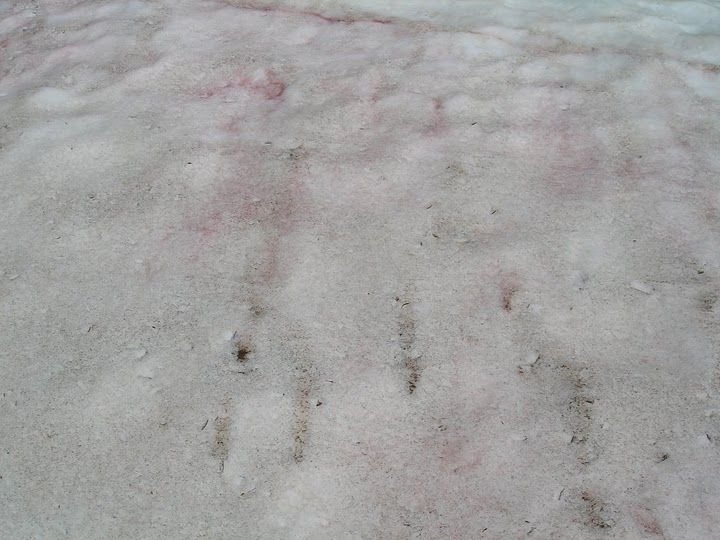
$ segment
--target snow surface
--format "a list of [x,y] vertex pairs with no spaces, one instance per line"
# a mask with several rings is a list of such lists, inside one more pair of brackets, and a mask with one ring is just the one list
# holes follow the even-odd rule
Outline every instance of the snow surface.
[[391,539],[624,538],[711,539],[720,536],[720,2],[670,1],[431,0],[127,1],[27,0],[0,3],[0,531],[8,539],[95,538]]

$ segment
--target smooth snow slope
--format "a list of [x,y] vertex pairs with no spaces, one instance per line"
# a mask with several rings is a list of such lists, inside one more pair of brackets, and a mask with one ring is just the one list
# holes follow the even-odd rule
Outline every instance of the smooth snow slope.
[[0,3],[0,537],[9,539],[180,538],[304,539],[719,538],[720,525],[720,2],[479,0],[119,1],[32,0]]

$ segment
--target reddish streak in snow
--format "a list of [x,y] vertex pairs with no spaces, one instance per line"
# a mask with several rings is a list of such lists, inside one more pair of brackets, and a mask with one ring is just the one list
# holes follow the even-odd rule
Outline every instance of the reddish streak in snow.
[[252,79],[248,77],[241,77],[239,81],[240,86],[244,87],[268,100],[273,100],[282,96],[286,87],[284,83],[270,70],[266,70],[263,76],[256,79]]
[[283,265],[286,255],[283,250],[286,237],[291,234],[306,215],[309,198],[302,177],[302,167],[294,163],[289,165],[285,176],[274,180],[263,177],[260,160],[257,165],[228,178],[218,186],[218,192],[208,205],[200,209],[184,224],[187,230],[197,235],[199,241],[191,258],[197,261],[205,247],[216,241],[217,237],[235,230],[250,227],[262,233],[264,245],[259,250],[249,279],[270,283],[282,278],[289,267]]
[[508,312],[512,311],[512,298],[516,291],[516,287],[509,285],[503,285],[501,289],[502,295],[501,293],[502,306],[504,310]]
[[286,87],[285,83],[270,69],[266,69],[261,73],[253,76],[241,75],[221,85],[204,89],[199,93],[199,97],[204,98],[209,98],[218,95],[225,95],[236,89],[244,89],[266,100],[270,101],[279,99],[284,94]]
[[319,19],[325,22],[329,23],[352,24],[356,23],[391,24],[391,21],[378,18],[354,18],[349,16],[343,17],[336,17],[325,15],[311,11],[295,9],[285,6],[259,6],[251,4],[236,5],[232,2],[225,0],[225,3],[237,8],[251,11],[270,12],[295,15],[302,15]]
[[444,111],[444,104],[441,98],[437,97],[432,99],[432,124],[427,129],[427,134],[433,136],[438,136],[443,134],[447,129],[447,123]]
[[660,536],[664,537],[664,533],[660,525],[655,517],[649,509],[638,506],[632,509],[631,514],[636,522],[646,534]]
[[518,281],[515,276],[511,274],[502,276],[500,282],[500,297],[502,309],[507,312],[511,312],[513,308],[513,298],[520,288]]

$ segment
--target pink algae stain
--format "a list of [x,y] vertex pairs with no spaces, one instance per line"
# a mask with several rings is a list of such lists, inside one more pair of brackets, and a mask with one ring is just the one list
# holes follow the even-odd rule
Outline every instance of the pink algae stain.
[[189,256],[191,260],[199,260],[204,252],[226,236],[249,230],[256,231],[262,241],[251,264],[249,279],[265,283],[277,282],[283,276],[283,263],[287,257],[283,253],[287,237],[294,232],[309,212],[309,196],[298,167],[290,166],[280,178],[269,178],[265,175],[261,163],[257,164],[240,173],[230,176],[219,186],[213,198],[186,221],[183,227],[186,232],[195,237],[194,247]]
[[431,121],[430,125],[426,130],[426,134],[430,136],[439,136],[443,134],[447,131],[448,127],[447,121],[445,113],[443,100],[437,96],[432,99]]
[[528,136],[530,145],[522,150],[532,155],[538,170],[542,171],[545,183],[553,195],[564,198],[572,198],[585,197],[597,192],[602,186],[607,175],[602,174],[609,160],[605,159],[607,151],[604,145],[580,119],[561,109],[564,103],[559,95],[545,95],[537,99],[537,106],[529,123],[523,127],[523,134]]
[[510,285],[503,285],[501,288],[501,297],[502,305],[503,309],[507,312],[512,312],[512,300],[513,296],[517,290],[514,286]]
[[517,279],[513,276],[503,276],[500,281],[500,301],[502,309],[506,312],[510,313],[513,309],[513,299],[515,294],[519,291],[520,287]]
[[664,532],[662,528],[655,517],[649,509],[640,506],[636,506],[631,511],[632,516],[637,525],[647,534],[662,537],[664,538]]
[[285,83],[278,78],[272,70],[265,70],[260,76],[252,77],[240,77],[239,84],[243,87],[260,96],[267,100],[274,100],[279,98],[284,94],[286,87]]
[[359,23],[378,24],[382,25],[391,24],[392,20],[383,19],[376,17],[365,18],[361,17],[323,15],[322,13],[285,6],[269,6],[253,4],[247,4],[238,6],[231,2],[225,0],[225,3],[238,8],[251,11],[292,15],[297,15],[315,18],[327,23],[342,24],[352,24]]
[[440,470],[446,473],[460,474],[467,473],[476,469],[481,466],[482,460],[481,453],[478,447],[471,442],[468,438],[459,433],[455,433],[447,436],[444,440],[438,456]]
[[201,98],[206,99],[218,96],[225,97],[239,90],[244,90],[265,100],[270,101],[276,100],[283,96],[286,89],[286,85],[277,75],[272,69],[265,69],[250,75],[240,74],[230,80],[218,85],[207,87],[199,91],[197,96]]
[[295,206],[304,199],[303,188],[298,181],[289,180],[285,188],[274,189],[259,182],[247,182],[245,178],[237,178],[236,181],[226,183],[210,205],[210,210],[190,227],[204,238],[209,239],[237,224],[258,224],[262,226],[270,226],[282,233],[289,232],[295,220]]

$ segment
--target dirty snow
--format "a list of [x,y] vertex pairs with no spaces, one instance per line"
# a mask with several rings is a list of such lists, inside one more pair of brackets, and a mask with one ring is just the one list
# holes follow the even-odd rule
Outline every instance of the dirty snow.
[[435,0],[135,1],[18,0],[0,4],[0,524],[3,538],[358,538],[715,538],[720,530],[720,173],[720,2],[668,1]]

